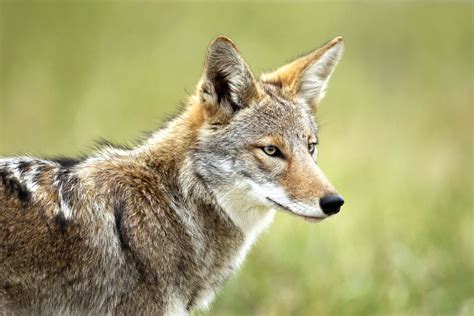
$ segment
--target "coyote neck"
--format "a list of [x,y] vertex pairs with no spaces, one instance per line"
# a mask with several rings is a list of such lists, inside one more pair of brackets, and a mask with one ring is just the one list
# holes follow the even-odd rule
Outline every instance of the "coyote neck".
[[156,157],[163,158],[162,155],[166,157],[172,156],[175,157],[182,155],[184,156],[193,146],[197,139],[199,129],[205,124],[205,111],[202,105],[198,102],[194,102],[191,99],[191,103],[183,113],[168,123],[166,127],[154,133],[145,143],[140,149]]

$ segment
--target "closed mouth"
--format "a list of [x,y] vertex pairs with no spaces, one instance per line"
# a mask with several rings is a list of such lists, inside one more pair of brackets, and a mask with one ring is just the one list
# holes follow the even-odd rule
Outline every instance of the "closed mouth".
[[279,203],[268,197],[266,199],[275,205],[279,208],[292,215],[294,215],[302,218],[309,221],[319,221],[325,219],[325,217],[312,216],[302,215],[295,212],[288,207]]

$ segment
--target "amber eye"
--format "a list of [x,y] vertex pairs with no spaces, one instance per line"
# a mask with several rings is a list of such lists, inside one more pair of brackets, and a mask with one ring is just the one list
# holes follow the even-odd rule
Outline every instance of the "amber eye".
[[309,144],[308,145],[308,150],[311,155],[313,155],[315,151],[316,143],[311,143]]
[[282,157],[282,153],[281,152],[276,146],[271,145],[267,146],[262,147],[263,152],[269,156],[276,157]]

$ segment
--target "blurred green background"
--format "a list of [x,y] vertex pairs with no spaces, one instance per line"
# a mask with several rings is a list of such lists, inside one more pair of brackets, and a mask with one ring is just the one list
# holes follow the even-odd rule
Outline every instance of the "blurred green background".
[[152,130],[169,115],[176,113],[179,103],[186,100],[200,76],[207,44],[215,35],[225,34],[233,38],[256,74],[275,68],[339,35],[345,36],[346,52],[334,75],[327,95],[318,114],[321,125],[320,165],[347,200],[342,213],[316,226],[284,214],[278,214],[274,224],[257,243],[240,272],[226,284],[210,310],[201,315],[474,315],[474,236],[472,174],[473,125],[473,2],[419,3],[402,2],[284,3],[234,3],[80,2],[2,1],[0,8],[1,61],[0,80],[0,155],[30,154],[43,156],[87,153],[98,137],[121,143],[131,142],[145,130]]

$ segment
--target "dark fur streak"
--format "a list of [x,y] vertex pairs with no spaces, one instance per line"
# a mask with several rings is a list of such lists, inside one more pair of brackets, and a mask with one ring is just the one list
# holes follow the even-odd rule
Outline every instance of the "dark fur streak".
[[27,161],[21,161],[20,163],[19,161],[18,167],[17,167],[19,171],[22,175],[30,170],[31,166],[31,162]]
[[123,226],[123,218],[125,206],[125,202],[119,202],[114,208],[114,214],[116,231],[119,239],[120,243],[122,249],[127,249],[128,247],[128,242],[125,230]]
[[60,157],[55,157],[51,159],[50,160],[57,163],[63,167],[67,168],[71,168],[81,163],[84,159],[82,158],[61,157]]
[[54,217],[54,221],[58,227],[61,233],[65,233],[67,229],[68,224],[68,220],[65,217],[63,212],[60,212]]
[[29,192],[25,186],[21,184],[18,180],[11,177],[6,171],[2,170],[1,172],[0,170],[0,176],[2,184],[8,194],[12,195],[16,195],[20,202],[21,202],[23,206],[25,206],[30,202],[31,198],[31,192]]
[[126,209],[126,205],[123,201],[118,203],[114,206],[114,210],[115,226],[122,251],[123,250],[127,260],[132,262],[138,274],[138,277],[141,282],[153,282],[153,279],[148,270],[146,266],[135,254],[130,247],[128,238],[127,233],[124,226],[124,214]]

